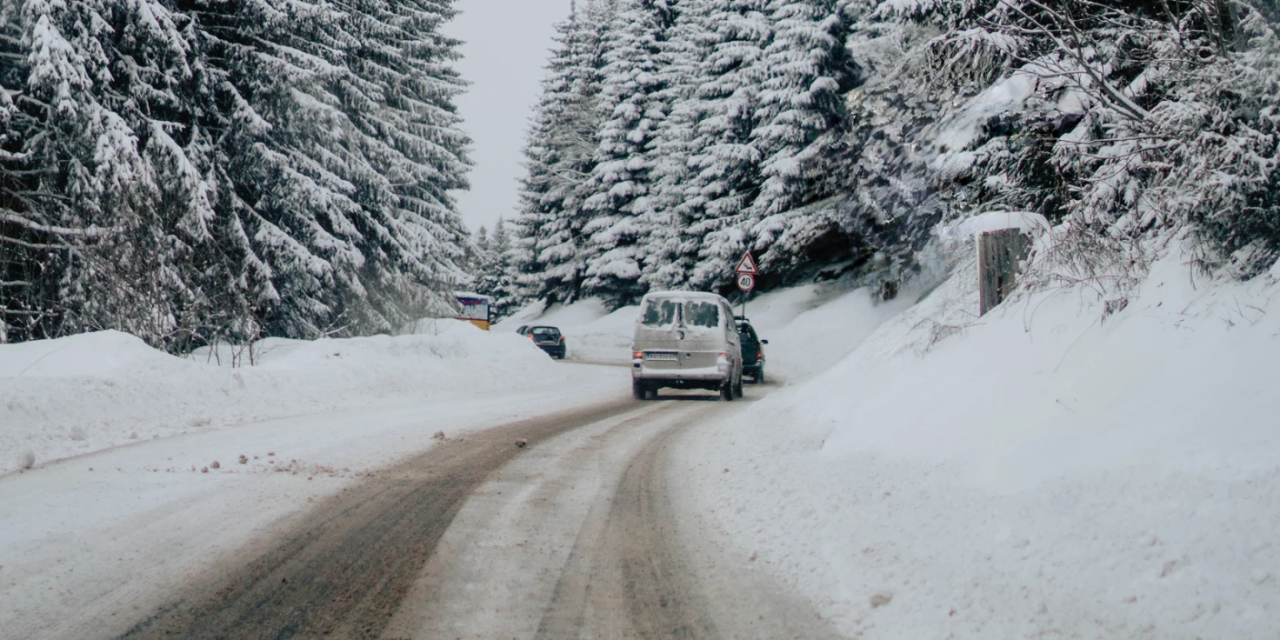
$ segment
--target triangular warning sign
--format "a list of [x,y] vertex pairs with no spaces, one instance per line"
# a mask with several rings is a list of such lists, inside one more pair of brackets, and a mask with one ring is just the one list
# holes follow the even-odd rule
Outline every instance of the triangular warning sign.
[[741,274],[757,275],[758,271],[754,260],[749,251],[743,254],[743,256],[735,270],[736,273]]

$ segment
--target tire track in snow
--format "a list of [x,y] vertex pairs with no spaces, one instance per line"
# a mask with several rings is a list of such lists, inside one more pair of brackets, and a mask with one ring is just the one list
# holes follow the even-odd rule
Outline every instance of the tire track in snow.
[[252,547],[245,552],[247,563],[218,575],[208,576],[117,639],[140,640],[159,638],[209,639],[272,638],[378,638],[466,500],[491,474],[524,450],[514,443],[523,439],[530,447],[558,434],[606,419],[635,408],[634,402],[627,399],[514,423],[443,444],[374,475],[370,479],[328,499],[274,539],[272,548]]

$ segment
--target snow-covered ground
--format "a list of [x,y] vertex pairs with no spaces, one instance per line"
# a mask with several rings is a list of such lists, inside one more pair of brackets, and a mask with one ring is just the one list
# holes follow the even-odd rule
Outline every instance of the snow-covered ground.
[[[766,339],[770,371],[785,384],[726,420],[700,424],[676,450],[681,506],[708,549],[720,548],[728,559],[789,584],[851,637],[916,638],[1277,638],[1280,629],[1280,451],[1276,431],[1280,320],[1274,274],[1241,284],[1202,279],[1176,253],[1159,261],[1123,310],[1104,316],[1105,303],[1084,286],[1025,295],[978,319],[972,270],[965,268],[925,297],[907,287],[894,302],[875,302],[867,291],[819,284],[766,294],[748,303],[747,314]],[[447,322],[422,335],[304,343],[271,341],[255,354],[256,367],[235,367],[162,355],[119,333],[0,347],[0,531],[0,630],[55,629],[54,637],[77,637],[58,612],[93,606],[89,619],[133,618],[113,606],[154,606],[145,594],[161,593],[321,495],[334,492],[364,471],[432,446],[431,433],[459,434],[511,418],[628,393],[625,368],[555,364],[512,330],[531,321],[561,326],[568,337],[571,360],[625,362],[636,309],[614,311],[590,301],[514,318],[485,333]],[[36,468],[21,473],[26,451]]]
[[[270,419],[397,403],[439,401],[489,392],[531,391],[566,382],[567,369],[556,367],[539,349],[514,335],[486,333],[463,321],[424,321],[412,335],[307,342],[269,339],[255,345],[252,366],[233,366],[232,353],[224,348],[219,355],[202,351],[182,359],[154,350],[133,336],[116,332],[99,332],[55,340],[0,346],[0,475],[29,466],[149,439],[201,432]],[[235,363],[250,361],[247,349]]]
[[227,358],[175,358],[153,350],[129,335],[108,332],[0,347],[0,445],[8,473],[0,476],[0,638],[73,638],[115,636],[199,571],[209,570],[244,544],[371,471],[435,446],[437,430],[451,438],[516,419],[629,394],[625,369],[558,365],[526,340],[512,334],[485,333],[466,323],[446,321],[422,325],[418,335],[309,342],[266,340],[255,352],[256,366],[231,368]]
[[[1105,304],[1087,287],[1036,293],[977,319],[974,277],[965,269],[921,304],[888,321],[832,369],[761,400],[741,419],[696,430],[681,450],[681,472],[689,475],[686,509],[715,516],[697,520],[701,535],[743,563],[774,574],[813,600],[850,637],[913,638],[1280,638],[1280,411],[1275,381],[1280,368],[1280,290],[1270,276],[1245,284],[1203,280],[1176,256],[1161,260],[1123,310],[1103,318]],[[792,345],[815,353],[825,347],[817,339]]]

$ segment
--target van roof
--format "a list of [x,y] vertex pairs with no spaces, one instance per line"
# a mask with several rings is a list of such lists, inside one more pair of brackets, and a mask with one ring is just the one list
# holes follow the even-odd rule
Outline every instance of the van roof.
[[651,292],[645,295],[643,300],[656,299],[675,299],[688,300],[693,299],[716,300],[723,300],[723,297],[714,293],[690,291],[660,291],[658,292]]

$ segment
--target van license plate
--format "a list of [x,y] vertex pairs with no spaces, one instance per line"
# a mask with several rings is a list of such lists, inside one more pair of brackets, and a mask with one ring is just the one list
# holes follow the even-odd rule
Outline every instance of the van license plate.
[[645,359],[649,360],[672,361],[678,360],[678,355],[675,353],[654,353],[650,352],[645,354]]

